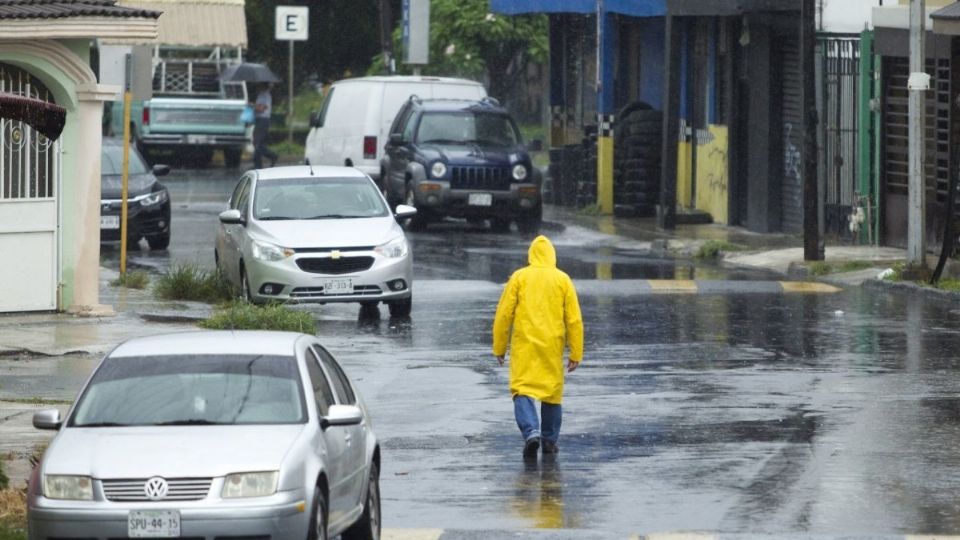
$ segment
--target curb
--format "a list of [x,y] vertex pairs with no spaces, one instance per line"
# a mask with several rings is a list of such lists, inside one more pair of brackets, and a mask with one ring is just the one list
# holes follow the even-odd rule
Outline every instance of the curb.
[[864,282],[863,286],[868,289],[900,292],[917,295],[933,300],[949,302],[960,302],[960,293],[952,292],[934,288],[921,286],[911,282],[899,282],[875,279]]

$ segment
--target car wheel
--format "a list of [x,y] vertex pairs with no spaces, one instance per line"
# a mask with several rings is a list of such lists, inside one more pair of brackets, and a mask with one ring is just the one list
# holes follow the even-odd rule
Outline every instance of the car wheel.
[[376,464],[372,463],[370,469],[370,473],[367,498],[362,516],[342,535],[343,540],[379,540],[381,531],[380,495],[379,484],[379,472]]
[[412,309],[412,296],[405,299],[392,301],[388,304],[391,317],[398,318],[409,317]]
[[128,237],[127,242],[127,251],[138,251],[141,249],[140,242],[140,237]]
[[224,162],[226,167],[232,169],[239,167],[241,160],[242,154],[242,150],[238,148],[228,148],[223,150],[224,156]]
[[[420,211],[412,217],[407,219],[404,226],[411,231],[421,231],[425,229],[427,224],[427,220],[425,215],[425,211]],[[408,182],[406,187],[406,191],[404,201],[406,205],[415,207],[415,197],[412,184]]]
[[327,540],[327,503],[324,495],[319,488],[315,488],[313,509],[312,510],[310,519],[307,540]]
[[250,290],[250,286],[248,276],[245,268],[241,267],[241,300],[243,300],[250,303],[254,303],[254,299],[252,295]]
[[164,250],[168,248],[170,241],[170,233],[169,228],[167,231],[158,235],[154,236],[147,237],[147,241],[149,246],[151,250]]

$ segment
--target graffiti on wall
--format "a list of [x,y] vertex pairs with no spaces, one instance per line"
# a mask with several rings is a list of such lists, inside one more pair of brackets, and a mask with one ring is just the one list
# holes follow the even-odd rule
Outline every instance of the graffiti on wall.
[[715,223],[728,224],[728,191],[729,187],[728,170],[728,126],[716,125],[710,125],[702,137],[698,137],[697,152],[697,160],[696,209],[710,213]]
[[784,127],[785,171],[788,178],[793,178],[798,180],[802,180],[802,158],[800,150],[793,142],[792,135],[793,127],[791,123],[787,123]]

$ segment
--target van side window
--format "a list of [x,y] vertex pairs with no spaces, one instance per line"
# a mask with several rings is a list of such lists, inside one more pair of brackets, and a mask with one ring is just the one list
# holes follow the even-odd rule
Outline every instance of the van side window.
[[325,98],[320,110],[317,116],[318,127],[323,127],[324,125],[328,110],[334,93],[336,89],[335,87],[330,87]]

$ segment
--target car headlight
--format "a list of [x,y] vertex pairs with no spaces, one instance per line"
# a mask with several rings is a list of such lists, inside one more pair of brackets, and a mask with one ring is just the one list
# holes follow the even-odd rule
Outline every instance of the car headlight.
[[259,497],[268,496],[276,493],[278,481],[278,472],[273,471],[271,472],[235,473],[226,476],[221,494],[222,498],[236,498]]
[[67,500],[84,500],[88,501],[93,499],[92,480],[89,476],[52,475],[45,475],[43,481],[43,492],[44,496],[50,499]]
[[526,179],[528,175],[527,167],[522,164],[518,164],[513,167],[512,171],[512,175],[515,180],[521,181]]
[[442,162],[438,161],[433,164],[431,168],[431,174],[433,178],[441,178],[446,175],[447,169],[446,165]]
[[374,251],[388,258],[400,258],[405,257],[408,253],[408,245],[406,239],[403,237],[399,237],[380,246],[376,247]]
[[265,261],[279,261],[294,255],[294,250],[285,248],[266,242],[252,241],[251,247],[254,258]]
[[168,193],[165,189],[161,191],[155,192],[140,197],[140,202],[141,206],[145,207],[158,205],[164,203],[168,198]]

